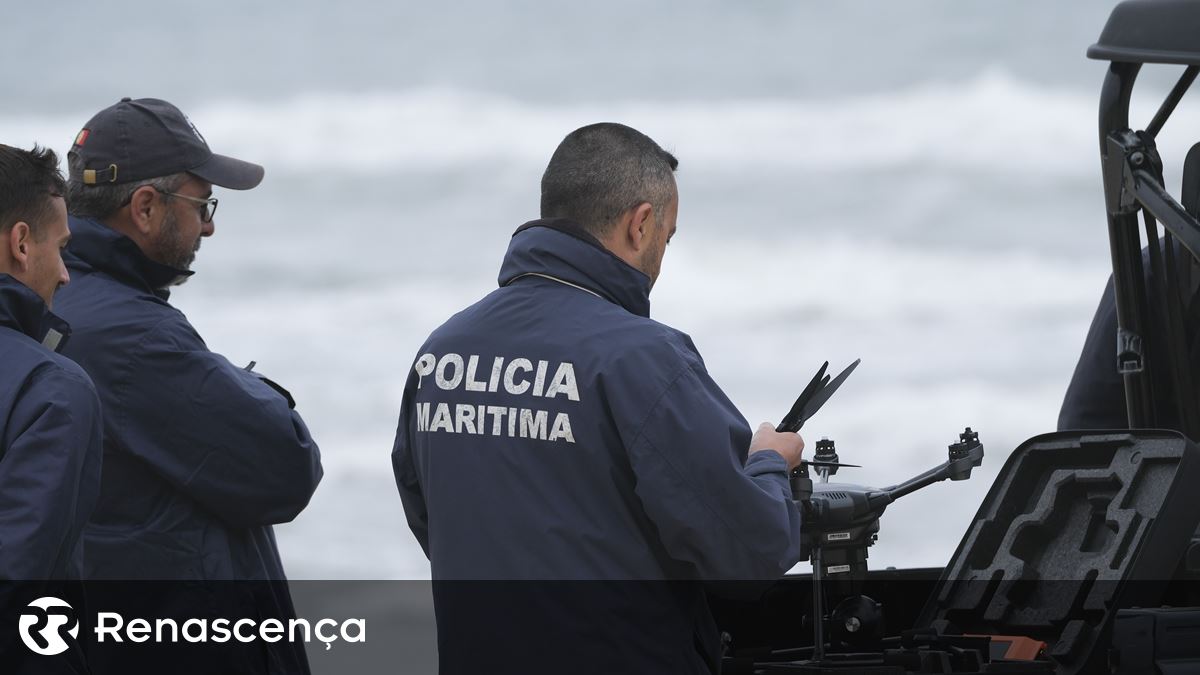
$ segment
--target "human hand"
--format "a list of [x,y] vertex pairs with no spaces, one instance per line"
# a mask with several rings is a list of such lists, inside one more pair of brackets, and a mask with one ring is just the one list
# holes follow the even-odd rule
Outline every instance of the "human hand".
[[771,423],[763,422],[754,434],[749,449],[749,454],[764,450],[774,450],[784,458],[788,465],[789,471],[796,468],[800,464],[804,447],[804,440],[799,434],[791,432],[777,432]]

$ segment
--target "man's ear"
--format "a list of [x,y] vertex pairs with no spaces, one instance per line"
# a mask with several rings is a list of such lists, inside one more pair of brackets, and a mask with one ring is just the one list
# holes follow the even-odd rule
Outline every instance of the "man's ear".
[[155,218],[159,209],[163,208],[162,203],[158,198],[157,191],[151,186],[138,187],[132,195],[129,205],[129,216],[131,224],[143,235],[151,235],[151,225]]
[[23,221],[18,221],[9,230],[6,237],[4,237],[8,252],[13,260],[18,271],[24,271],[28,268],[32,242],[32,231],[29,225]]
[[627,224],[627,235],[630,246],[637,252],[643,251],[645,247],[649,245],[653,228],[655,224],[655,214],[652,205],[646,201],[631,209],[629,220]]

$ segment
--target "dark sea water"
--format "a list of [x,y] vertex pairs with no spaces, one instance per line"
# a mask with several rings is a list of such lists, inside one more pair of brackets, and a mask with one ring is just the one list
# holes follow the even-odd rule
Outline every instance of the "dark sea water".
[[[520,223],[537,215],[538,179],[555,144],[574,127],[601,120],[623,121],[645,131],[680,157],[681,220],[653,298],[654,317],[692,334],[714,376],[752,422],[778,418],[822,361],[864,363],[804,433],[835,438],[844,461],[866,465],[844,479],[863,484],[894,484],[938,463],[964,425],[978,429],[989,455],[972,481],[931,487],[889,507],[871,565],[944,565],[1004,458],[1025,438],[1053,429],[1059,404],[1109,267],[1096,138],[1097,95],[1106,65],[1085,59],[1112,6],[1104,1],[861,1],[619,2],[251,3],[222,0],[200,4],[132,2],[11,4],[3,10],[7,38],[0,42],[0,143],[49,145],[63,152],[90,114],[126,95],[168,98],[186,110],[216,151],[262,162],[268,179],[251,193],[221,192],[216,234],[199,253],[196,277],[173,296],[213,348],[239,363],[250,361],[292,390],[323,451],[327,475],[308,511],[278,530],[286,566],[295,578],[427,577],[428,564],[406,528],[391,477],[389,455],[403,381],[418,346],[433,327],[492,288],[507,238]],[[1200,137],[1196,102],[1188,101],[1160,138],[1172,187],[1186,147]],[[1145,73],[1149,92],[1164,92],[1178,69]],[[1158,100],[1148,94],[1134,109],[1147,120]]]

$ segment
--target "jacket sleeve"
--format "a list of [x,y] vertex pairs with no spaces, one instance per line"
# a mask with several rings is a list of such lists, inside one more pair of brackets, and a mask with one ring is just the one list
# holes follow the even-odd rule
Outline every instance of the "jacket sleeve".
[[1124,428],[1128,426],[1123,379],[1117,369],[1117,319],[1113,281],[1110,277],[1095,314],[1061,408],[1058,420],[1058,430]]
[[408,524],[411,530],[428,558],[429,554],[428,523],[428,514],[424,497],[419,481],[413,456],[412,437],[413,422],[412,417],[412,399],[415,392],[415,383],[411,374],[405,391],[395,440],[392,453],[392,462],[395,479]]
[[246,527],[291,521],[306,507],[323,474],[318,448],[298,413],[290,409],[288,400],[260,378],[210,351],[186,321],[165,320],[148,333],[133,353],[131,376],[118,386],[116,410],[106,411],[127,447],[122,449],[143,460],[174,486],[231,526]]
[[100,471],[102,432],[100,406],[93,384],[83,375],[52,366],[37,370],[18,400],[7,422],[9,442],[0,462],[0,580],[46,579],[61,575],[71,566],[80,533],[94,506]]
[[779,578],[801,559],[800,513],[792,499],[785,460],[776,452],[757,452],[743,465],[745,433],[745,421],[701,366],[690,366],[677,376],[650,410],[628,451],[637,482],[635,490],[649,518],[656,524],[663,545],[673,558],[692,564],[701,580],[766,580]]

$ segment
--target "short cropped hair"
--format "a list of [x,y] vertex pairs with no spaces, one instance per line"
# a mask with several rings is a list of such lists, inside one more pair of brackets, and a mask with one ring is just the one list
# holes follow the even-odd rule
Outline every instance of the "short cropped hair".
[[114,185],[108,184],[86,185],[82,180],[84,164],[75,152],[68,152],[69,178],[67,182],[67,207],[70,214],[77,217],[104,220],[126,205],[134,191],[143,186],[150,185],[161,191],[174,192],[180,188],[186,180],[187,173],[180,173],[134,182]]
[[65,192],[65,181],[58,167],[59,161],[57,156],[52,150],[35,145],[31,151],[0,144],[0,232],[7,232],[18,222],[26,222],[35,238],[40,239],[45,236],[45,229],[41,227],[42,223],[54,214],[54,198],[62,198]]
[[648,202],[661,214],[675,195],[674,173],[679,161],[642,132],[618,123],[599,123],[580,128],[567,135],[554,152],[541,180],[541,217],[546,218],[565,218],[573,220],[597,237],[604,237],[622,214],[642,203]]

